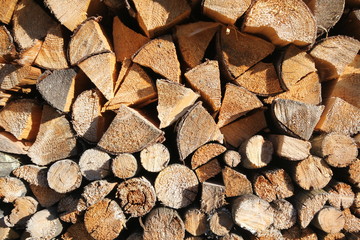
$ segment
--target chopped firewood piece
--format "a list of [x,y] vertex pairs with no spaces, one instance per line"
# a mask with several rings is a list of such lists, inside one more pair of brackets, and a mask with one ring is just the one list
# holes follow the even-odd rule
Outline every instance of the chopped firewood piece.
[[207,60],[207,61],[197,66],[184,74],[185,77],[191,88],[200,93],[201,97],[206,104],[210,106],[211,111],[214,112],[218,111],[221,105],[221,95],[220,72],[219,67],[217,61],[211,60]]
[[120,205],[125,213],[130,215],[132,217],[139,217],[143,216],[149,212],[155,206],[156,200],[156,196],[155,189],[149,181],[143,177],[139,178],[134,178],[127,180],[123,182],[118,185],[116,193],[116,197],[120,200]]
[[144,32],[148,37],[152,38],[161,34],[165,32],[173,26],[185,19],[190,15],[191,9],[186,0],[179,0],[173,1],[161,0],[156,2],[149,0],[132,0],[136,10],[136,18],[140,26]]
[[185,230],[194,236],[198,236],[202,235],[208,230],[208,226],[207,215],[199,209],[195,208],[191,208],[187,210],[186,211],[184,215],[184,222]]
[[154,39],[143,46],[133,57],[133,62],[137,63],[145,67],[148,67],[165,78],[176,82],[180,82],[180,77],[181,73],[180,66],[177,55],[174,43],[170,35],[164,35],[164,36]]
[[69,122],[64,115],[60,115],[57,111],[48,105],[44,105],[42,115],[41,122],[38,134],[36,140],[33,145],[29,148],[28,155],[31,159],[33,163],[40,165],[46,165],[57,160],[66,158],[72,156],[76,153],[76,139],[72,129]]
[[234,150],[226,150],[223,155],[222,158],[224,163],[228,166],[232,168],[234,168],[238,166],[241,162],[241,156],[239,152]]
[[115,239],[120,233],[123,229],[126,221],[125,216],[122,210],[118,204],[113,200],[106,198],[91,206],[86,212],[84,218],[85,227],[90,235],[95,239],[110,240]]
[[58,161],[51,165],[48,171],[47,176],[49,187],[57,192],[62,193],[66,193],[74,190],[80,187],[82,181],[82,177],[79,165],[75,162],[71,160],[66,159]]
[[230,0],[205,0],[202,4],[202,8],[203,14],[211,18],[224,24],[233,25],[234,25],[237,19],[243,15],[250,6],[251,4],[251,0],[234,1]]
[[280,46],[284,46],[290,43],[300,46],[305,46],[314,43],[316,36],[317,27],[315,18],[304,2],[300,0],[269,0],[271,1],[261,0],[253,4],[246,13],[244,22],[242,28],[244,32],[261,35],[267,38],[274,44]]
[[8,103],[0,112],[0,125],[5,131],[9,132],[19,140],[33,140],[35,139],[39,129],[41,117],[41,113],[42,109],[38,102],[34,100],[28,99],[22,99]]
[[184,222],[175,210],[168,208],[162,207],[154,209],[147,215],[144,226],[143,240],[161,240],[166,239],[179,240],[183,240],[185,236],[185,231]]
[[272,143],[274,147],[274,151],[276,155],[282,158],[284,158],[291,161],[298,161],[306,159],[310,154],[311,144],[310,142],[295,138],[284,135],[270,135],[266,137],[272,142]]
[[343,212],[345,219],[344,231],[347,232],[354,233],[358,233],[360,228],[360,218],[358,218],[351,213],[350,209],[345,209]]
[[296,225],[291,228],[287,230],[286,229],[283,233],[284,240],[318,240],[317,234],[310,228],[301,228],[300,226]]
[[42,46],[43,42],[43,41],[35,39],[33,46],[30,47],[26,49],[20,51],[19,55],[18,53],[18,58],[14,61],[17,63],[24,66],[27,65],[32,65],[37,57],[38,54]]
[[324,106],[319,106],[313,105],[291,100],[283,99],[277,99],[273,101],[272,108],[272,115],[276,125],[283,132],[291,136],[299,137],[305,140],[309,140],[311,136],[316,125],[317,124],[324,109]]
[[26,230],[29,233],[31,238],[36,239],[50,239],[55,238],[59,235],[60,235],[63,229],[63,228],[62,224],[57,216],[55,211],[51,209],[46,209],[39,211],[32,216],[27,223]]
[[[21,157],[16,155],[4,153],[5,152],[1,152],[2,150],[0,149],[0,177],[2,177],[9,176],[12,172],[14,170],[20,167],[20,165],[22,165],[21,161]],[[1,140],[0,141],[3,143]]]
[[25,226],[27,221],[28,221],[32,214],[34,214],[37,210],[38,206],[38,202],[33,198],[29,196],[24,196],[26,197],[21,197],[17,198],[14,202],[14,208],[8,216],[5,216],[4,221],[7,226],[12,227],[16,225],[21,227]]
[[130,59],[135,52],[139,49],[145,44],[150,41],[150,39],[136,32],[127,26],[122,22],[118,16],[115,16],[113,20],[113,33],[114,51],[116,55],[117,62],[122,62],[126,59]]
[[[70,41],[69,46],[68,52],[69,58],[71,65],[75,65],[92,56],[102,53],[111,52],[111,46],[109,41],[105,35],[99,23],[98,24],[99,18],[90,18],[82,23],[76,30]],[[95,68],[97,70],[101,69]]]
[[5,24],[9,24],[11,20],[13,14],[17,4],[18,0],[9,0],[5,1],[1,1],[0,6],[0,21]]
[[86,208],[85,204],[83,200],[80,196],[71,194],[61,199],[58,205],[57,210],[59,214],[59,217],[62,221],[74,224],[78,222],[83,221],[84,210],[86,210]]
[[199,182],[204,182],[209,179],[215,176],[221,172],[221,167],[218,160],[216,158],[212,160],[199,167],[195,170],[195,172],[199,180]]
[[254,234],[257,234],[265,231],[273,224],[274,220],[274,212],[271,207],[269,203],[262,199],[254,195],[250,194],[246,194],[239,197],[233,202],[232,207],[232,213],[233,219],[237,225],[249,231]]
[[263,106],[262,102],[258,99],[256,95],[250,92],[246,89],[235,85],[230,83],[226,84],[225,95],[223,99],[221,107],[219,113],[217,126],[222,127],[230,123],[254,109],[259,108]]
[[48,169],[45,167],[41,167],[36,165],[30,164],[28,165],[23,165],[17,168],[12,171],[12,174],[18,178],[25,180],[27,183],[38,186],[46,186],[48,185],[47,180],[47,173]]
[[225,197],[225,186],[213,183],[205,182],[202,183],[201,205],[201,210],[205,212],[206,213],[210,213],[214,210],[223,206],[226,204]]
[[351,135],[360,132],[360,109],[341,99],[342,98],[334,97],[329,99],[325,106],[325,109],[322,114],[320,119],[315,128],[317,130],[328,133],[331,132],[336,132],[341,133],[347,135]]
[[113,159],[111,167],[113,174],[117,177],[122,179],[131,178],[135,176],[138,171],[138,164],[136,159],[133,155],[128,153],[123,153],[125,154],[120,154]]
[[234,79],[238,77],[251,67],[266,57],[273,52],[275,47],[270,43],[260,38],[251,35],[245,34],[239,31],[234,28],[227,28],[223,26],[217,37],[217,50],[220,60],[220,65],[225,71],[225,73],[228,79]]
[[306,190],[315,189],[320,189],[326,186],[330,181],[333,175],[333,173],[330,167],[324,160],[318,157],[310,155],[309,157],[299,162],[294,166],[293,173],[293,180],[302,188]]
[[80,168],[81,173],[86,179],[90,181],[97,180],[107,177],[110,173],[111,172],[110,167],[110,163],[111,157],[106,153],[100,150],[94,148],[92,149],[87,149],[81,156],[78,163]]
[[325,81],[335,79],[339,77],[343,72],[346,66],[352,62],[360,49],[360,42],[350,37],[340,35],[327,38],[323,40],[316,44],[310,52],[310,55],[314,58],[316,66],[319,72],[321,81]]
[[[345,21],[341,23],[340,24],[341,29],[339,29],[341,33],[347,35],[356,39],[360,41],[360,9],[354,9],[347,15]],[[360,1],[358,0],[354,0],[357,1],[358,1],[358,5],[360,6]],[[346,0],[347,3],[348,0]]]
[[14,88],[26,85],[32,85],[36,84],[37,80],[37,79],[41,74],[41,70],[38,68],[30,66],[22,66],[16,65],[6,64],[1,66],[0,67],[0,89],[6,90],[10,90]]
[[328,203],[332,206],[338,209],[343,209],[350,208],[353,203],[355,198],[355,194],[352,190],[351,186],[342,182],[332,181],[323,189],[328,192]]
[[154,144],[149,146],[141,151],[140,154],[141,165],[142,165],[144,169],[150,172],[159,172],[165,168],[166,168],[170,160],[170,154],[168,148],[164,145],[160,143],[156,143]]
[[352,206],[351,205],[351,210],[355,216],[360,217],[360,192],[357,192]]
[[197,195],[199,182],[194,172],[190,169],[184,165],[176,164],[172,164],[167,167],[159,173],[155,181],[154,185],[156,193],[158,200],[162,202],[166,206],[173,207],[171,208],[177,209],[186,207],[194,201]]
[[78,65],[83,72],[87,75],[104,96],[108,100],[114,97],[114,87],[116,80],[117,74],[116,63],[116,59],[114,54],[110,52],[111,53],[104,53],[92,56],[79,63]]
[[[13,42],[13,39],[10,33],[6,27],[7,26],[0,26],[0,63],[4,63],[9,62],[15,58],[16,56],[16,51],[15,46]],[[1,2],[0,4],[4,4],[6,2]],[[5,9],[0,7],[1,10]],[[1,12],[0,14],[0,19],[1,17]]]
[[50,28],[47,34],[39,52],[38,53],[34,63],[39,66],[43,68],[50,69],[63,69],[68,68],[68,64],[66,55],[65,50],[65,45],[64,34],[62,28],[60,24]]
[[26,142],[17,140],[13,135],[4,131],[1,131],[0,134],[0,142],[2,143],[0,146],[0,151],[8,153],[19,154],[27,154],[28,148],[29,150],[29,146]]
[[126,105],[121,105],[117,112],[117,114],[107,130],[99,141],[98,146],[108,152],[116,154],[123,153],[132,153],[140,151],[150,145],[156,142],[160,142],[165,139],[163,138],[164,133],[153,125],[151,122],[146,119],[137,111],[125,106]]
[[49,185],[44,186],[40,185],[36,185],[30,184],[30,188],[36,199],[42,207],[47,208],[51,207],[52,206],[61,200],[65,195],[66,194],[59,193],[47,186]]
[[226,148],[222,145],[217,143],[208,143],[198,148],[194,153],[191,159],[191,169],[195,169],[211,160],[212,159],[225,152]]
[[277,94],[284,91],[283,90],[280,85],[280,82],[275,69],[274,65],[271,63],[258,62],[255,66],[252,67],[242,75],[235,79],[235,83],[258,95],[263,96],[267,96]]
[[321,190],[304,191],[300,191],[295,195],[294,200],[294,205],[297,211],[298,215],[298,223],[300,224],[301,228],[306,228],[314,217],[316,213],[322,209],[326,202],[328,198],[328,194],[323,190],[319,189]]
[[293,205],[289,202],[284,199],[279,199],[281,200],[276,200],[270,203],[270,204],[274,211],[274,227],[277,229],[282,230],[291,228],[296,222],[296,215],[297,217],[296,211]]
[[254,136],[243,142],[240,147],[239,151],[242,157],[242,166],[248,169],[255,169],[264,167],[268,165],[272,159],[273,150],[273,146],[271,142],[267,140],[266,140],[260,135],[254,135]]
[[313,225],[317,228],[327,233],[335,233],[340,232],[343,228],[345,224],[345,218],[342,212],[334,207],[326,206],[318,212],[315,216],[312,222]]
[[81,195],[80,202],[79,200],[79,205],[84,205],[80,207],[77,207],[82,210],[91,206],[104,199],[114,188],[117,184],[118,183],[111,183],[105,180],[96,180],[87,185],[83,188],[83,192]]
[[79,222],[70,226],[64,234],[62,234],[61,239],[64,240],[73,240],[77,239],[86,240],[93,240],[93,239],[86,229],[84,223],[80,222]]
[[245,194],[249,194],[253,193],[252,185],[245,175],[229,167],[225,167],[222,171],[223,182],[224,182],[225,187],[225,191],[226,197],[232,197],[239,196]]
[[211,215],[209,221],[210,230],[215,234],[218,236],[224,236],[230,232],[234,225],[231,214],[226,208],[221,208]]
[[201,64],[203,57],[204,59],[205,52],[210,42],[213,38],[220,25],[219,23],[198,21],[198,22],[191,23],[183,25],[179,25],[175,27],[175,34],[181,56],[185,63],[191,68],[193,68],[200,64]]
[[164,128],[169,126],[179,119],[188,109],[188,108],[194,104],[199,95],[190,89],[172,81],[158,79],[156,82],[157,91],[158,95],[158,106],[157,104],[158,117],[160,120],[160,128]]
[[17,178],[13,177],[0,177],[0,197],[4,203],[13,202],[18,198],[21,197],[24,197],[27,191],[26,187],[22,181]]

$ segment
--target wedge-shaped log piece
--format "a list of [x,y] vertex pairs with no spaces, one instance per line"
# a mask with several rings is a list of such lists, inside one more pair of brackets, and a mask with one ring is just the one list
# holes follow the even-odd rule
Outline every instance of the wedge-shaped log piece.
[[225,152],[226,148],[222,145],[217,143],[208,143],[198,148],[194,153],[191,159],[191,169],[195,169],[211,160],[212,159]]
[[208,230],[207,215],[199,209],[197,208],[191,208],[187,210],[186,211],[184,215],[184,220],[185,230],[191,234],[193,236],[199,236],[203,234]]
[[260,38],[247,34],[242,33],[233,28],[227,28],[223,26],[217,37],[217,49],[218,55],[220,59],[220,65],[225,71],[227,78],[232,79],[239,77],[243,73],[251,67],[263,59],[274,51],[274,45]]
[[[59,193],[49,187],[48,186],[48,185],[45,186],[41,185],[37,185],[29,184],[29,186],[36,199],[42,207],[47,208],[51,207],[52,206],[58,202],[63,198],[65,197],[65,194]],[[45,179],[46,181],[46,176]]]
[[[10,33],[6,27],[7,26],[0,26],[0,63],[4,63],[9,62],[16,57],[16,51],[15,46],[13,42],[13,39]],[[1,2],[0,4],[2,4],[6,2]],[[2,8],[0,7],[0,9],[4,9]],[[1,12],[0,14],[1,16]]]
[[17,59],[14,61],[20,65],[24,66],[29,65],[33,65],[34,62],[42,46],[43,42],[44,41],[40,40],[35,39],[34,42],[34,44],[30,47],[26,49],[21,50],[18,55]]
[[255,135],[253,136],[242,143],[239,150],[240,153],[243,158],[242,161],[242,166],[248,169],[256,169],[264,167],[268,165],[272,159],[272,155],[274,150],[273,147],[272,142],[265,139],[264,138],[263,136],[259,135]]
[[324,109],[324,106],[318,106],[295,101],[291,100],[280,99],[276,99],[272,105],[272,112],[273,118],[277,125],[282,131],[291,136],[299,137],[305,140],[309,140],[311,136],[316,125],[317,124]]
[[[179,150],[180,159],[184,160],[190,154],[204,144],[210,141],[216,141],[222,143],[223,141],[223,136],[220,131],[211,115],[206,111],[201,102],[197,102],[181,119],[177,126],[177,137],[176,137],[178,152]],[[205,130],[203,126],[207,126]]]
[[139,113],[137,111],[125,106],[126,105],[121,105],[116,116],[109,127],[100,140],[98,144],[99,147],[110,153],[118,154],[121,153],[132,153],[140,151],[146,147],[156,142],[164,141],[164,133],[153,125],[151,122],[146,119]]
[[27,223],[26,230],[30,235],[32,238],[39,239],[50,239],[55,238],[59,235],[60,235],[63,229],[62,223],[61,223],[59,218],[57,217],[56,212],[52,209],[45,209],[40,211],[39,211],[32,216]]
[[117,184],[118,183],[113,183],[109,182],[106,180],[96,180],[85,186],[79,202],[78,205],[84,205],[84,207],[79,207],[79,209],[88,208],[100,201],[104,199],[114,188]]
[[166,80],[160,80],[160,79],[156,81],[157,92],[158,94],[158,104],[157,109],[158,113],[158,117],[160,120],[160,128],[164,128],[169,126],[179,119],[188,109],[188,108],[194,104],[199,95],[190,89],[172,81]]
[[[201,205],[201,210],[208,214],[221,207],[227,204],[225,198],[225,187],[226,186],[208,182],[203,182],[202,184]],[[206,225],[206,223],[204,227],[208,226]]]
[[0,4],[0,21],[6,24],[9,24],[11,20],[12,16],[17,4],[18,0],[10,0],[6,1],[2,1]]
[[62,28],[60,24],[59,24],[51,28],[50,28],[47,34],[39,52],[38,53],[34,63],[39,66],[43,68],[50,69],[63,69],[68,68],[68,64],[65,49],[65,45],[64,34]]
[[244,32],[261,35],[265,37],[277,46],[284,46],[290,43],[300,46],[305,46],[314,43],[316,36],[316,31],[317,31],[315,19],[311,12],[304,2],[300,0],[260,0],[252,5],[246,15],[242,28]]
[[1,66],[0,67],[0,89],[6,90],[10,90],[15,88],[18,87],[26,85],[32,85],[36,84],[37,79],[40,75],[42,71],[38,68],[30,66],[22,66],[16,65],[6,64]]
[[10,227],[14,227],[16,225],[22,227],[24,227],[31,216],[33,214],[37,211],[38,205],[38,203],[33,197],[27,196],[23,197],[21,197],[17,198],[14,202],[14,208],[8,216],[5,216],[4,221],[6,225]]
[[136,15],[137,20],[140,26],[146,35],[151,38],[160,34],[164,32],[172,27],[189,16],[191,9],[186,0],[177,0],[173,1],[161,0],[155,2],[150,0],[133,0],[134,5],[137,12]]
[[8,153],[19,154],[27,154],[28,149],[31,144],[28,143],[23,141],[20,141],[11,134],[7,132],[3,131],[1,131],[0,134],[0,142],[2,143],[0,146],[0,151]]
[[310,154],[311,144],[310,142],[295,138],[284,135],[270,135],[266,137],[272,142],[272,143],[274,147],[274,151],[276,155],[282,158],[284,158],[291,161],[298,161],[306,159]]
[[187,81],[192,88],[196,91],[200,93],[201,97],[207,105],[209,105],[212,112],[215,112],[219,110],[221,103],[221,95],[220,72],[219,67],[217,61],[209,60],[203,63],[192,69],[184,74]]
[[198,22],[182,25],[178,25],[174,28],[176,29],[175,34],[181,56],[185,63],[191,68],[193,68],[200,64],[201,64],[203,57],[204,59],[205,52],[210,42],[213,38],[220,25],[218,23],[198,21]]
[[33,140],[35,139],[39,129],[41,118],[41,113],[42,109],[38,102],[34,100],[24,99],[16,100],[9,103],[0,111],[0,125],[5,131],[9,132],[19,140],[25,139],[26,140]]
[[48,169],[45,167],[41,167],[36,165],[30,164],[28,165],[23,165],[17,168],[12,171],[12,174],[18,178],[25,180],[27,183],[38,186],[48,186],[47,179],[47,173]]
[[22,197],[26,196],[27,190],[25,184],[20,180],[18,178],[12,177],[0,177],[0,197],[4,203],[14,202],[17,198]]
[[360,49],[360,41],[354,39],[350,37],[340,35],[327,38],[323,40],[316,44],[310,52],[310,55],[314,58],[316,66],[319,72],[321,80],[322,81],[330,80],[338,78],[343,72],[346,66],[352,62]]
[[43,109],[40,127],[39,132],[35,141],[28,151],[28,155],[35,164],[42,165],[46,165],[57,160],[66,158],[72,156],[76,153],[76,141],[75,136],[69,122],[64,115],[60,115],[56,110],[46,104]]
[[231,1],[233,0],[205,0],[202,4],[202,10],[204,14],[205,15],[213,19],[222,23],[230,25],[234,25],[237,19],[243,15],[249,7],[251,4],[251,0]]
[[294,207],[291,203],[284,199],[279,199],[281,200],[276,200],[270,203],[270,204],[274,211],[274,227],[277,229],[282,230],[291,228],[296,222],[296,215],[297,217],[296,211]]
[[243,174],[229,167],[225,167],[222,171],[223,182],[224,182],[225,187],[225,191],[226,197],[232,197],[239,196],[245,194],[252,194],[253,192],[252,186],[251,182],[247,179],[246,175]]
[[[68,52],[69,58],[71,65],[75,65],[89,57],[97,54],[111,51],[111,46],[109,41],[105,35],[103,30],[98,22],[100,18],[89,18],[80,25],[74,33],[70,41],[69,46]],[[98,67],[94,69],[99,70]]]
[[122,22],[118,16],[115,16],[113,20],[113,35],[114,49],[116,56],[117,61],[122,62],[125,58],[130,59],[133,54],[145,44],[151,40],[147,37],[146,37],[141,34],[136,32],[127,26]]
[[229,234],[230,230],[233,228],[234,224],[231,214],[228,209],[224,208],[223,208],[216,210],[216,212],[210,216],[209,223],[210,228],[211,232],[212,232],[218,236],[224,236],[228,234]]
[[180,82],[180,74],[181,76],[180,66],[177,55],[174,43],[170,35],[166,35],[159,38],[154,39],[142,47],[133,57],[133,61],[145,67],[148,67],[165,78],[176,82]]
[[213,177],[214,177],[221,172],[221,167],[218,160],[216,158],[212,160],[199,167],[195,170],[195,172],[199,180],[199,182],[204,182]]

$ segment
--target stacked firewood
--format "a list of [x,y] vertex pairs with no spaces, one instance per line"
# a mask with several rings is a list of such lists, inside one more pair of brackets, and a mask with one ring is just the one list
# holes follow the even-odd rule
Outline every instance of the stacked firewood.
[[360,145],[360,0],[102,0],[7,0],[0,2],[0,203],[0,239],[24,239],[103,240],[120,239],[137,240],[264,239],[309,240],[360,239],[360,164],[358,149]]

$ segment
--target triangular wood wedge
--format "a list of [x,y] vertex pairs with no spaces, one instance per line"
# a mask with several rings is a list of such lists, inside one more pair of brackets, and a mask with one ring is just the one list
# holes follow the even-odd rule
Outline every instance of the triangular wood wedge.
[[[10,33],[6,27],[7,26],[0,26],[0,43],[1,41],[0,48],[0,63],[5,63],[9,62],[16,57],[16,50],[11,33]],[[1,2],[0,5],[2,4]],[[1,6],[0,8],[1,10]],[[0,14],[1,16],[1,12]]]
[[186,112],[188,108],[194,104],[199,95],[191,90],[190,88],[187,88],[179,84],[169,80],[158,79],[156,83],[158,94],[158,106],[157,104],[158,117],[160,121],[160,128],[164,128],[169,126],[176,121]]
[[30,66],[21,66],[9,64],[3,64],[5,65],[0,65],[0,89],[7,90],[13,89],[21,86],[28,85],[32,85],[36,84],[37,79],[41,74],[41,70],[38,68]]
[[12,16],[17,4],[18,0],[9,0],[5,1],[1,1],[0,4],[0,21],[6,24],[9,24],[11,20]]
[[20,65],[24,66],[27,65],[33,65],[34,62],[42,46],[43,42],[44,41],[40,40],[35,39],[33,45],[30,47],[26,49],[21,50],[18,55],[18,58],[14,61]]

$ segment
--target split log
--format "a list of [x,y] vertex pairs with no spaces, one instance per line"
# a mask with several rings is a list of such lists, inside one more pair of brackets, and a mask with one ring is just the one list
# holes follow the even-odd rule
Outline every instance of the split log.
[[247,70],[273,52],[275,47],[270,43],[260,38],[251,35],[245,34],[239,31],[234,28],[226,28],[224,25],[219,33],[218,31],[217,40],[217,54],[219,58],[219,62],[220,66],[224,69],[225,76],[229,79],[233,79],[238,77]]
[[168,164],[170,160],[170,154],[168,148],[164,145],[160,143],[156,143],[154,144],[149,146],[141,151],[140,154],[141,165],[142,165],[144,169],[150,172],[159,172],[168,166]]
[[[196,104],[189,109],[187,113],[184,114],[177,126],[177,135],[176,139],[178,151],[179,151],[180,159],[183,160],[194,151],[204,144],[210,141],[216,141],[222,143],[223,139],[223,136],[220,131],[211,115],[206,111],[201,102],[197,102]],[[207,125],[206,129],[202,128]]]
[[64,240],[73,240],[77,239],[88,240],[93,240],[93,239],[86,229],[84,223],[80,222],[79,223],[75,223],[75,224],[70,226],[64,234],[62,234],[61,239]]
[[196,174],[198,179],[199,179],[199,182],[204,182],[211,178],[215,177],[217,175],[221,172],[221,167],[219,162],[215,157],[214,159],[197,168],[195,171]]
[[120,205],[125,213],[130,215],[132,217],[139,217],[143,216],[149,212],[155,206],[156,200],[156,196],[155,189],[149,181],[143,177],[139,178],[134,178],[127,180],[123,182],[118,185],[116,193],[116,197],[120,200]]
[[1,72],[0,75],[0,89],[5,90],[10,90],[15,89],[22,86],[28,85],[32,85],[36,84],[37,79],[40,75],[42,71],[38,68],[30,66],[22,66],[7,64],[3,65],[0,65]]
[[171,207],[175,209],[183,208],[187,206],[192,203],[195,199],[197,195],[198,191],[198,180],[194,172],[190,169],[184,165],[176,164],[172,164],[167,167],[159,173],[155,181],[154,188],[155,186],[156,195],[159,201],[160,201],[166,206]]
[[136,159],[133,155],[128,153],[123,153],[125,154],[120,154],[113,159],[112,162],[111,168],[114,175],[119,178],[124,179],[131,178],[135,176],[138,171],[138,164]]
[[[181,73],[180,66],[176,52],[175,44],[174,44],[171,35],[165,35],[161,37],[154,39],[143,46],[133,57],[132,61],[138,64],[151,69],[156,73],[160,74],[165,78],[180,83],[180,77]],[[147,9],[150,6],[146,6]]]
[[42,115],[41,122],[38,134],[36,140],[29,150],[28,155],[31,159],[33,163],[40,165],[46,165],[57,160],[66,158],[71,156],[76,153],[76,141],[75,136],[72,129],[71,130],[70,124],[64,115],[60,115],[56,110],[47,105],[44,105]]
[[310,228],[301,228],[300,226],[296,225],[291,228],[287,230],[286,229],[283,233],[284,240],[317,240],[318,238],[315,232]]
[[290,161],[298,161],[303,160],[309,157],[310,154],[311,144],[310,142],[295,138],[284,135],[268,135],[267,137],[272,143],[274,147],[274,151],[276,155],[282,158],[284,158]]
[[0,112],[0,125],[5,131],[9,132],[19,140],[25,139],[26,140],[34,140],[39,130],[41,114],[42,108],[36,100],[26,99],[23,99],[9,102]]
[[[13,39],[10,33],[6,27],[7,26],[0,26],[0,63],[2,63],[11,62],[16,56],[16,51],[15,46],[13,42]],[[6,11],[8,9],[0,7],[1,9]],[[3,2],[0,4],[7,4],[8,2]],[[10,2],[8,3],[15,2],[16,1],[9,1]],[[1,12],[0,14],[0,19],[1,17]]]
[[352,38],[345,36],[339,36],[328,37],[321,41],[310,51],[310,55],[314,58],[316,66],[319,72],[321,81],[325,81],[335,79],[339,77],[342,73],[347,65],[351,63],[354,59],[360,49],[360,42]]
[[0,7],[1,11],[0,12],[0,21],[4,23],[5,24],[9,24],[12,17],[14,11],[16,7],[18,0],[12,0],[8,1],[5,1],[1,2]]
[[241,162],[241,156],[239,152],[234,150],[226,150],[224,153],[222,158],[225,164],[230,167],[233,168],[237,167]]
[[338,209],[343,209],[350,208],[354,201],[355,197],[355,195],[350,185],[347,184],[342,182],[338,182],[333,180],[323,189],[327,192],[328,192],[328,203],[332,206]]
[[12,171],[12,174],[18,178],[25,180],[27,183],[38,186],[47,186],[47,173],[48,169],[45,167],[41,167],[36,165],[30,164],[28,165],[23,165],[17,168]]
[[56,212],[52,209],[46,209],[39,211],[32,216],[27,223],[26,231],[30,234],[31,238],[40,239],[51,239],[56,237],[60,235],[63,229],[62,223],[61,223],[59,219],[56,215]]
[[183,86],[172,81],[166,80],[162,80],[158,79],[156,82],[156,85],[158,97],[158,106],[157,104],[158,117],[160,121],[160,128],[164,128],[169,126],[179,119],[195,102],[199,95],[190,89]]
[[229,167],[225,167],[222,171],[222,175],[225,187],[225,191],[226,197],[233,197],[242,195],[246,194],[250,194],[253,193],[252,185],[245,175]]
[[327,233],[335,233],[340,232],[343,228],[345,224],[345,218],[341,211],[333,207],[327,206],[326,206],[320,210],[316,215],[313,220],[312,223],[315,227]]
[[289,0],[283,1],[273,0],[269,1],[261,0],[252,5],[246,13],[244,22],[242,28],[244,32],[261,35],[265,37],[277,46],[284,46],[290,43],[300,46],[305,46],[314,43],[316,36],[316,22],[314,17],[309,9],[303,1],[299,0]]
[[17,198],[14,202],[14,207],[11,212],[8,216],[5,216],[4,220],[5,224],[9,227],[19,226],[22,227],[26,225],[26,223],[30,218],[37,210],[38,206],[38,202],[33,198],[29,196],[24,196],[26,197],[21,197]]
[[81,173],[86,179],[90,181],[102,179],[106,177],[110,174],[111,170],[110,167],[110,163],[111,157],[106,153],[102,151],[95,148],[91,149],[87,149],[81,156],[78,163],[80,168]]
[[136,18],[140,26],[145,34],[150,38],[157,36],[165,32],[173,26],[187,18],[190,14],[191,9],[187,1],[183,0],[169,1],[154,2],[149,0],[144,1],[140,0],[132,0],[136,10]]
[[43,42],[43,41],[35,39],[34,42],[33,46],[30,47],[26,49],[21,50],[18,55],[18,58],[14,61],[18,64],[24,66],[28,65],[32,65],[37,57],[38,54],[42,46]]
[[29,145],[32,145],[26,142],[17,140],[13,135],[4,131],[1,131],[0,134],[0,142],[2,143],[0,146],[0,151],[7,153],[20,154],[27,154],[28,148],[29,150]]
[[259,135],[255,135],[241,144],[239,151],[242,157],[242,166],[248,169],[255,169],[264,167],[268,165],[272,159],[273,149],[273,147],[272,142],[269,141],[264,139],[263,136]]
[[[348,14],[343,24],[339,25],[341,26],[341,29],[339,29],[341,33],[347,35],[356,39],[360,41],[360,29],[359,31],[360,23],[360,10],[358,9],[354,9]],[[360,1],[359,3],[359,7],[360,5]]]
[[185,236],[185,231],[184,222],[175,210],[168,208],[162,207],[154,209],[147,215],[144,226],[143,240],[163,240],[168,239],[179,240],[183,240]]
[[207,22],[199,21],[197,22],[175,26],[175,37],[177,41],[179,50],[183,60],[188,67],[193,68],[202,63],[202,59],[204,58],[205,52],[214,36],[220,25],[214,22]]
[[354,199],[353,205],[351,206],[351,210],[353,214],[359,218],[360,216],[360,192],[357,192]]
[[295,101],[291,100],[281,99],[277,99],[273,101],[271,110],[273,119],[278,128],[283,132],[288,135],[301,138],[305,140],[309,140],[312,134],[314,129],[320,118],[320,117],[324,110],[324,106],[318,106]]
[[48,171],[47,176],[48,183],[49,187],[57,192],[62,193],[66,193],[74,190],[80,187],[82,181],[82,177],[79,165],[75,162],[71,160],[66,159],[58,161],[51,165]]
[[225,208],[220,208],[222,209],[218,209],[215,213],[210,216],[209,222],[209,226],[211,231],[218,236],[224,236],[230,232],[234,225],[234,223],[230,212]]
[[350,209],[345,209],[343,212],[344,218],[345,216],[345,221],[344,230],[345,232],[354,233],[359,233],[360,225],[360,218],[358,218],[351,213]]
[[63,198],[64,198],[65,194],[59,193],[49,187],[47,186],[49,185],[44,186],[31,184],[29,186],[31,190],[36,199],[42,207],[47,208],[48,208],[52,206],[58,202]]
[[206,231],[208,231],[208,224],[207,215],[203,212],[200,210],[196,208],[191,208],[187,210],[186,211],[184,215],[184,222],[185,230],[189,233],[194,236],[199,236],[205,234]]
[[293,205],[289,202],[284,199],[279,199],[281,200],[276,200],[270,203],[271,207],[273,208],[274,214],[274,226],[276,229],[283,230],[291,228],[296,222],[296,218],[297,214],[295,209]]
[[106,180],[95,180],[97,181],[93,181],[84,187],[81,196],[78,203],[77,204],[77,209],[80,210],[85,210],[85,208],[88,208],[100,201],[104,199],[114,188],[117,184],[118,183],[113,183],[109,182]]
[[20,180],[18,178],[12,177],[0,177],[0,197],[4,203],[14,202],[17,198],[22,197],[26,196],[27,190],[25,184]]
[[13,170],[17,169],[22,164],[21,159],[20,157],[15,155],[9,154],[2,152],[0,152],[0,177],[2,177],[9,176]]
[[205,213],[209,213],[213,212],[213,210],[217,209],[227,204],[225,198],[225,186],[213,183],[207,182],[203,182],[202,184],[201,205],[201,210],[205,212]]
[[217,125],[221,127],[230,123],[254,109],[259,108],[263,106],[262,102],[257,98],[257,96],[244,88],[228,83],[226,85],[225,94],[221,106],[219,113]]
[[220,144],[216,143],[207,143],[197,149],[194,153],[191,159],[191,169],[195,169],[208,162],[212,159],[220,155],[226,151],[226,147]]

